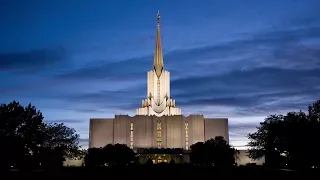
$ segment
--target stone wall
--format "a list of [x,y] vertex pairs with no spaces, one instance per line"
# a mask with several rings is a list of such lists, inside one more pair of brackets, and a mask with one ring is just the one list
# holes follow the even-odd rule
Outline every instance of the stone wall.
[[203,115],[191,115],[185,118],[189,125],[188,124],[188,128],[189,138],[188,136],[189,142],[189,147],[193,144],[197,143],[198,142],[203,142],[205,137],[205,123]]
[[229,142],[229,134],[228,123],[228,119],[226,118],[205,118],[205,140],[207,140],[211,138],[213,138],[217,136],[222,136],[227,140],[225,141]]
[[[106,119],[100,118],[90,119],[89,147],[102,147],[109,143],[113,144],[117,143],[130,145],[130,124],[133,123],[133,148],[158,148],[157,139],[157,123],[161,123],[161,148],[181,148],[185,149],[198,142],[202,142],[208,139],[213,138],[216,136],[223,136],[229,142],[228,127],[228,119],[208,118],[204,118],[203,115],[191,115],[187,117],[181,115],[157,117],[155,116],[146,116],[138,115],[131,117],[127,115],[116,115],[114,119]],[[188,130],[186,133],[186,122],[188,126]],[[188,138],[185,137],[187,132]],[[186,143],[187,139],[189,143]]]
[[89,148],[95,147],[100,148],[98,147],[102,147],[108,144],[113,144],[114,142],[114,131],[113,125],[114,119],[108,118],[92,118],[91,120],[90,118],[89,131]]

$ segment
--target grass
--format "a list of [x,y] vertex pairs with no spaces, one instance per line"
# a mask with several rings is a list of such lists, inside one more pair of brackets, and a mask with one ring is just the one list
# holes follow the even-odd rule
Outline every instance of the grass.
[[127,167],[98,167],[94,168],[80,167],[66,167],[59,169],[41,170],[35,171],[21,172],[17,171],[8,173],[12,176],[29,176],[42,178],[49,177],[65,177],[74,178],[93,177],[97,176],[106,178],[111,177],[127,178],[131,179],[133,177],[138,177],[141,179],[166,178],[185,177],[191,178],[204,177],[252,177],[256,179],[258,177],[262,177],[281,176],[285,177],[308,176],[319,176],[320,174],[319,172],[311,171],[305,172],[295,171],[281,170],[267,169],[258,166],[254,167],[247,167],[223,168],[225,169],[210,167],[210,168],[188,165],[157,164],[159,165],[145,166],[146,165]]

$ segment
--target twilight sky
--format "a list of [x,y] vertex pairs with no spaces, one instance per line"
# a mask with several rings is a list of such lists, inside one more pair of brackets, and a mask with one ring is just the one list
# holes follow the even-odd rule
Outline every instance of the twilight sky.
[[207,117],[229,117],[230,142],[237,147],[247,144],[246,134],[255,131],[255,126],[268,115],[298,110],[306,110],[307,105],[320,98],[320,0],[176,0],[99,0],[5,0],[0,2],[0,103],[7,103],[16,100],[25,105],[32,103],[44,114],[45,121],[62,122],[71,127],[75,128],[81,137],[81,144],[87,146],[89,117],[112,117],[116,114],[125,114],[134,115],[136,108],[141,107],[141,100],[146,98],[146,72],[152,68],[156,28],[156,13],[159,8],[161,15],[162,44],[164,53],[165,69],[171,72],[171,93],[178,107],[182,108],[183,114],[203,114]]

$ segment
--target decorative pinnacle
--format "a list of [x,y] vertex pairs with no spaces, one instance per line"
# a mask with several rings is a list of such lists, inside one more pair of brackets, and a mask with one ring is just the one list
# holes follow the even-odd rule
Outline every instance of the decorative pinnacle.
[[161,74],[163,69],[164,69],[163,57],[162,50],[160,34],[160,14],[158,9],[157,18],[157,25],[156,40],[156,44],[154,58],[154,62],[153,66],[157,76],[159,78]]

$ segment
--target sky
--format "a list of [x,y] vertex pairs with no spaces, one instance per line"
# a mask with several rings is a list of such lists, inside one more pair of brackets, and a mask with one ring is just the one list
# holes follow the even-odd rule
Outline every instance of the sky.
[[172,0],[60,0],[5,0],[0,2],[0,103],[8,103],[15,100],[26,106],[30,103],[43,113],[45,121],[63,123],[75,129],[80,135],[80,143],[85,147],[88,143],[89,118],[112,118],[116,114],[127,114],[133,116],[141,104],[141,100],[146,98],[147,71],[152,69],[156,27],[156,14],[160,9],[161,19],[161,32],[165,69],[171,73],[171,95],[185,116],[192,114],[202,114],[206,117],[229,117],[230,144],[240,148],[247,144],[246,135],[255,131],[260,122],[270,114],[283,114],[290,111],[306,110],[308,105],[320,98],[320,1],[316,0]]

